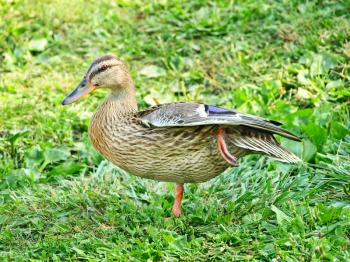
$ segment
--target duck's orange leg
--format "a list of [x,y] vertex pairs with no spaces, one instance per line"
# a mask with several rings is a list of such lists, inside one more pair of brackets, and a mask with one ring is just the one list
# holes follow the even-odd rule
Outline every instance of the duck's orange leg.
[[172,208],[172,212],[175,217],[177,217],[181,216],[182,211],[181,210],[181,204],[183,196],[184,188],[184,184],[180,183],[176,183],[175,194],[175,201]]
[[236,165],[237,161],[236,157],[235,157],[229,153],[231,152],[229,152],[225,141],[224,138],[225,131],[224,128],[220,127],[219,129],[218,127],[217,140],[218,148],[221,155],[228,163],[232,165]]

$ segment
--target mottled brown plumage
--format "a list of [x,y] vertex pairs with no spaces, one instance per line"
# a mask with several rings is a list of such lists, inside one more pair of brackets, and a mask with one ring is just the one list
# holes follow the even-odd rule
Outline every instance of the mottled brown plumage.
[[239,113],[235,111],[201,104],[189,103],[175,103],[157,106],[138,112],[133,82],[126,66],[119,60],[111,56],[105,56],[94,61],[79,86],[64,100],[63,104],[73,103],[83,95],[99,87],[107,87],[112,91],[94,114],[89,125],[89,135],[94,146],[101,154],[113,163],[133,175],[151,179],[178,183],[176,190],[176,202],[172,212],[177,216],[181,214],[181,201],[183,189],[182,183],[205,182],[217,176],[243,156],[250,153],[260,153],[274,157],[287,162],[299,162],[298,158],[287,150],[278,144],[273,135],[274,133],[296,140],[300,138],[279,127],[280,123],[261,118]]
[[131,174],[146,178],[163,181],[182,183],[195,182],[204,182],[216,176],[225,170],[229,165],[219,154],[216,143],[216,136],[217,126],[211,126],[179,127],[169,128],[150,128],[143,124],[137,113],[135,108],[126,108],[112,93],[96,111],[91,120],[89,128],[89,134],[93,145],[102,155],[115,164]]

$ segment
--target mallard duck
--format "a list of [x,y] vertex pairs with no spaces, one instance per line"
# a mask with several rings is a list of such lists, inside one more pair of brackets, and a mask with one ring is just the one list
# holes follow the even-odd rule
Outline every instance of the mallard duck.
[[280,127],[281,123],[255,116],[237,112],[237,111],[199,103],[187,102],[177,102],[157,105],[141,111],[137,110],[136,93],[133,81],[127,66],[119,59],[111,55],[106,55],[95,60],[88,69],[82,80],[78,85],[63,101],[63,105],[71,104],[90,92],[100,88],[108,88],[110,93],[92,116],[88,130],[90,139],[95,149],[107,159],[130,174],[145,178],[176,183],[175,192],[175,199],[172,210],[173,215],[177,217],[181,215],[181,205],[184,189],[184,183],[199,183],[207,181],[219,175],[227,168],[238,164],[238,159],[248,154],[255,153],[267,155],[284,162],[295,163],[301,160],[279,144],[274,137],[275,134],[297,141],[301,141],[299,137]]

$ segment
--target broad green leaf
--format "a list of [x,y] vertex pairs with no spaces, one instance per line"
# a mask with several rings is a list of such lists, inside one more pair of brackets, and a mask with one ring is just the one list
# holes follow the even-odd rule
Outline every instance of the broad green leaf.
[[155,78],[166,75],[166,71],[162,68],[154,65],[149,65],[144,67],[140,70],[140,74],[145,76],[149,78]]
[[337,58],[333,56],[325,53],[323,54],[314,55],[313,60],[310,66],[310,74],[313,76],[325,74],[328,71],[333,68],[337,65]]
[[321,55],[315,55],[313,59],[313,61],[311,65],[310,66],[310,75],[314,76],[316,75],[320,75],[324,73],[323,66],[322,67],[323,60]]
[[254,213],[246,215],[242,218],[242,222],[245,224],[250,224],[259,222],[262,218],[263,216],[259,213]]
[[280,225],[284,225],[286,221],[287,222],[289,223],[291,222],[291,218],[278,208],[274,205],[272,205],[271,208],[272,211],[276,214],[277,222]]
[[28,47],[30,51],[35,51],[40,52],[44,51],[48,44],[48,41],[44,38],[40,38],[42,39],[33,39],[29,42]]
[[336,138],[339,139],[343,139],[346,135],[350,133],[350,130],[345,127],[344,124],[343,124],[339,122],[333,121],[331,124],[331,135]]
[[281,141],[282,145],[288,149],[290,151],[299,157],[302,155],[302,149],[303,151],[302,143],[298,142],[283,138]]
[[303,127],[304,131],[305,131],[312,142],[320,149],[325,142],[327,138],[327,130],[319,125],[314,123],[309,123],[308,125]]
[[51,170],[51,171],[47,173],[47,177],[53,177],[71,175],[76,174],[85,167],[84,166],[84,165],[78,163],[70,162],[65,162],[55,167]]
[[304,139],[303,142],[303,148],[302,157],[305,162],[307,162],[311,160],[315,155],[317,152],[317,148],[310,140],[306,139]]
[[53,163],[61,161],[67,160],[70,155],[70,154],[69,150],[62,148],[47,148],[49,149],[45,149],[44,154],[45,162],[48,163]]
[[26,151],[25,155],[25,159],[26,165],[28,168],[32,168],[36,166],[40,166],[40,165],[44,160],[44,155],[40,147],[36,146]]

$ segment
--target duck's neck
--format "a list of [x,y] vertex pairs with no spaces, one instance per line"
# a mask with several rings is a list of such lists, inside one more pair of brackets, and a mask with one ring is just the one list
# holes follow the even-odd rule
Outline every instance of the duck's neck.
[[124,88],[122,91],[118,90],[113,91],[107,96],[105,100],[97,110],[96,114],[102,114],[106,116],[111,120],[113,118],[121,119],[126,117],[137,112],[137,107],[135,87],[131,84],[128,88]]

